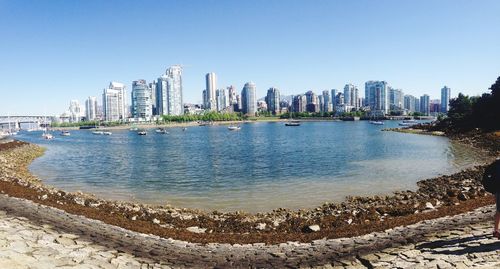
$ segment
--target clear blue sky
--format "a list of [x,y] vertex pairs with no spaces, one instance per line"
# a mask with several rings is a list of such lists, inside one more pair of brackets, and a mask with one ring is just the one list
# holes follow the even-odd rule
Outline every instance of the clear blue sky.
[[207,1],[89,1],[44,1],[0,0],[0,115],[39,114],[60,114],[68,108],[70,99],[78,99],[82,104],[88,95],[101,96],[102,89],[112,81],[124,82],[130,91],[132,80],[142,78],[150,81],[160,76],[170,64],[185,64],[183,80],[185,102],[199,102],[205,87],[204,74],[214,71],[218,77],[218,88],[232,84],[241,89],[246,81],[256,82],[258,97],[263,96],[270,86],[278,87],[283,94],[301,93],[309,90],[340,89],[347,83],[354,83],[364,94],[364,82],[368,80],[386,80],[392,86],[417,96],[427,93],[434,99],[439,99],[442,85],[450,86],[454,97],[459,91],[471,95],[485,92],[500,74],[500,1],[462,1],[458,0],[422,1],[291,1]]

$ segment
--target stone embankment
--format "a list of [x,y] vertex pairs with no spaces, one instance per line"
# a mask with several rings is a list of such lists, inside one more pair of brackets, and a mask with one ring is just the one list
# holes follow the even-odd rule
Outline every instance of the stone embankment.
[[285,267],[356,268],[458,268],[480,266],[495,268],[500,265],[500,240],[491,236],[491,218],[494,211],[494,206],[483,207],[460,215],[429,220],[410,225],[350,238],[326,239],[316,240],[310,243],[289,242],[271,245],[261,243],[253,244],[198,244],[134,232],[101,222],[22,199],[0,195],[0,268],[96,268],[205,268],[209,267],[222,268],[281,268]]

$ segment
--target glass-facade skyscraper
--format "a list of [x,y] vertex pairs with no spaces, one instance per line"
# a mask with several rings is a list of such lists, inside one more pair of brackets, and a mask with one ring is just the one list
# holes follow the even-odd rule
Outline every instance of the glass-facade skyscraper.
[[216,110],[217,108],[216,92],[217,82],[216,74],[212,72],[211,73],[207,73],[205,77],[206,79],[206,91],[204,97],[204,108],[207,109],[212,110]]
[[152,114],[151,91],[145,80],[141,79],[142,80],[133,81],[132,86],[131,96],[132,106],[132,115],[136,118],[147,119],[151,118]]
[[449,104],[451,92],[451,89],[446,86],[444,86],[441,90],[441,107],[440,112],[443,113],[447,113],[449,109]]
[[183,102],[182,72],[182,67],[178,65],[175,65],[170,67],[166,70],[165,74],[158,78],[156,86],[156,109],[158,115],[181,115],[184,113]]
[[424,95],[420,97],[420,112],[428,116],[429,114],[430,116],[430,99],[429,95],[425,94]]
[[389,109],[388,83],[385,81],[367,81],[365,84],[365,96],[367,104],[370,108],[372,113],[373,114],[381,116],[388,114]]
[[242,110],[243,114],[254,116],[257,111],[256,87],[255,83],[251,82],[247,82],[244,86],[241,93]]
[[273,114],[275,115],[280,113],[280,93],[278,89],[274,87],[272,87],[268,89],[267,94],[265,100],[267,104],[267,110]]

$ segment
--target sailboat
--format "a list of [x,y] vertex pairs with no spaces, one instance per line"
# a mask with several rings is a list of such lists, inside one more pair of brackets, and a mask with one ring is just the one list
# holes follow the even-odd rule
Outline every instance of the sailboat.
[[293,112],[290,111],[290,116],[289,121],[285,123],[285,126],[300,126],[300,121],[294,120],[293,121],[292,114]]
[[51,140],[55,137],[50,133],[48,131],[46,119],[46,116],[44,122],[45,127],[44,132],[42,135],[43,138],[47,140]]

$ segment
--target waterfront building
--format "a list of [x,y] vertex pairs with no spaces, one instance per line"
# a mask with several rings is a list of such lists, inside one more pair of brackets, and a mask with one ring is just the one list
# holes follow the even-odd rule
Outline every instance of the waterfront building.
[[227,87],[228,95],[229,105],[232,105],[237,103],[236,94],[237,96],[236,89],[233,85],[231,85]]
[[225,111],[226,109],[229,105],[229,97],[226,89],[217,89],[216,92],[216,108],[218,112]]
[[242,102],[241,95],[236,95],[236,104],[233,105],[235,113],[236,112],[241,112],[242,110]]
[[430,115],[430,99],[429,95],[425,94],[424,95],[420,97],[420,112],[427,116]]
[[389,113],[388,96],[388,83],[384,81],[367,81],[365,84],[365,97],[367,100],[367,104],[370,108],[373,115],[383,116]]
[[115,82],[110,82],[108,88],[103,90],[103,106],[104,120],[109,121],[114,121],[123,120],[127,118],[127,114],[126,89],[125,85],[123,83]]
[[132,102],[132,114],[134,118],[139,119],[144,119],[149,120],[152,116],[151,94],[151,90],[147,84],[145,80],[141,79],[132,82],[131,100]]
[[437,116],[438,112],[439,114],[441,110],[441,100],[439,99],[432,99],[434,100],[430,100],[430,107],[429,112],[430,110],[430,115],[432,115]]
[[317,95],[313,92],[311,91],[309,91],[305,93],[307,105],[306,103],[306,111],[309,112],[319,112],[319,108]]
[[411,112],[420,111],[416,107],[417,98],[415,96],[409,95],[404,95],[404,108],[407,112]]
[[151,94],[151,97],[152,115],[159,115],[157,114],[156,103],[156,99],[157,95],[156,90],[156,83],[154,82],[150,83],[149,83],[148,87]]
[[82,114],[81,113],[81,108],[78,100],[72,100],[70,101],[69,112],[69,122],[79,122],[81,119]]
[[259,112],[263,112],[268,111],[268,106],[266,102],[267,101],[261,100],[259,101],[257,101],[257,111]]
[[292,97],[292,111],[295,112],[304,112],[306,111],[307,101],[307,97],[304,95],[297,95]]
[[444,86],[441,90],[441,99],[440,112],[443,113],[447,113],[449,109],[449,104],[451,92],[451,89],[446,86]]
[[391,111],[400,111],[404,109],[404,95],[402,90],[400,89],[395,89],[391,87],[389,87],[389,107]]
[[325,89],[322,93],[322,105],[323,103],[322,111],[325,112],[331,112],[332,110],[332,103],[330,95],[330,91],[326,90]]
[[344,94],[342,92],[338,92],[336,98],[336,106],[339,106],[344,105]]
[[355,108],[359,108],[358,95],[359,95],[357,87],[351,84],[346,84],[344,87],[344,104]]
[[156,87],[156,109],[157,115],[167,115],[168,113],[167,91],[168,85],[168,77],[164,74],[157,79]]
[[254,116],[257,111],[256,87],[255,83],[251,82],[247,82],[244,86],[241,93],[242,110],[243,114],[247,115]]
[[332,111],[336,111],[336,110],[335,106],[336,107],[338,103],[337,96],[337,91],[336,89],[332,89],[331,92],[331,97]]
[[97,119],[98,111],[97,98],[94,96],[89,96],[87,100],[85,101],[86,113],[86,120],[88,121],[92,121]]
[[206,74],[206,92],[204,102],[204,107],[209,110],[215,111],[217,108],[216,93],[217,81],[216,74],[212,72]]
[[274,87],[272,87],[268,89],[267,94],[265,99],[267,106],[267,111],[271,112],[274,116],[275,115],[280,113],[280,93],[278,89]]
[[167,92],[168,108],[168,115],[181,115],[184,113],[183,104],[183,98],[182,75],[182,67],[179,65],[174,65],[166,69],[166,75],[168,78],[167,82],[168,82]]

